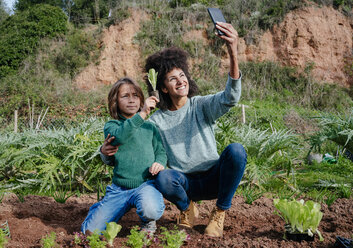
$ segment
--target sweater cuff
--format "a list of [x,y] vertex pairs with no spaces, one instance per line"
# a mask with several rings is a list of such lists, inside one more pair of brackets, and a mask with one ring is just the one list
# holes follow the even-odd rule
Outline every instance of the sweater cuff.
[[132,123],[136,126],[141,126],[145,121],[140,115],[138,112],[137,114],[136,114],[130,119]]
[[232,78],[228,72],[228,81],[234,81],[241,80],[242,76],[242,74],[240,70],[239,73],[239,78],[237,79]]

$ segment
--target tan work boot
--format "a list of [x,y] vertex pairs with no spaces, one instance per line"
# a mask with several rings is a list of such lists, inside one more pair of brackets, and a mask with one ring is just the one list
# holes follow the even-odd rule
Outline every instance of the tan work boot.
[[225,216],[225,211],[220,209],[217,207],[216,207],[212,210],[210,218],[209,223],[205,230],[205,234],[212,237],[222,237],[223,233],[224,222]]
[[178,224],[185,227],[192,228],[194,224],[195,220],[195,218],[198,218],[199,212],[196,206],[193,202],[194,201],[190,201],[190,203],[188,209],[180,212],[180,215],[177,220],[177,224]]

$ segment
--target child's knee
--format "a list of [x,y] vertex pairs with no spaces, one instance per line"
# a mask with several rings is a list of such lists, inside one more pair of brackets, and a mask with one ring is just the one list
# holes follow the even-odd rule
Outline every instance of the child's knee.
[[163,214],[165,207],[164,203],[162,204],[145,204],[143,211],[143,219],[148,220],[146,221],[154,220],[158,220]]

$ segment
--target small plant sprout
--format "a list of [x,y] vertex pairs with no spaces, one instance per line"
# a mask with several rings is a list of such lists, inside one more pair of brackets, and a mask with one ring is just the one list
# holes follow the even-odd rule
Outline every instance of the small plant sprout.
[[320,241],[324,240],[318,228],[320,222],[322,218],[323,214],[320,210],[321,205],[310,200],[304,203],[304,200],[295,200],[289,201],[286,199],[273,199],[274,205],[278,211],[275,211],[275,213],[284,219],[285,223],[290,225],[289,233],[306,233],[313,238],[314,233],[318,234]]
[[95,230],[92,234],[87,237],[87,239],[89,243],[89,247],[94,248],[105,248],[107,243],[106,242],[101,240],[100,237],[99,231],[97,230]]
[[9,227],[7,219],[3,224],[1,224],[0,230],[2,230],[7,237],[11,238],[10,228]]
[[4,230],[0,228],[0,248],[6,247],[4,246],[8,243],[8,239],[6,234]]
[[183,230],[178,230],[178,229],[175,225],[173,230],[168,231],[165,227],[161,227],[161,235],[163,235],[159,238],[162,240],[162,246],[166,248],[177,248],[181,247],[184,243],[185,241],[190,240],[190,236]]
[[110,223],[106,223],[106,230],[102,231],[102,232],[104,236],[107,240],[108,241],[108,245],[113,246],[113,243],[114,239],[120,231],[122,228],[123,227],[115,222],[108,222]]
[[139,227],[138,226],[134,226],[130,231],[130,235],[127,236],[128,240],[127,239],[126,245],[133,248],[140,248],[149,246],[151,243],[152,242],[147,232],[143,231],[139,231]]
[[148,81],[149,81],[153,91],[157,90],[156,89],[157,80],[158,72],[156,72],[154,68],[151,68],[148,73]]
[[55,232],[51,232],[51,233],[47,235],[41,239],[42,247],[45,248],[51,248],[58,247],[58,244],[56,242],[56,234]]

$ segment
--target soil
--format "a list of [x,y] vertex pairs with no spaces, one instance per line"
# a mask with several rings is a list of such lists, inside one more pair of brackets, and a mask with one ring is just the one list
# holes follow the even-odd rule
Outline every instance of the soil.
[[[290,241],[283,239],[284,227],[284,221],[278,216],[274,214],[274,207],[271,199],[263,197],[250,204],[246,204],[242,196],[234,196],[231,209],[227,211],[224,230],[224,236],[220,238],[213,238],[202,235],[207,224],[209,213],[215,204],[214,200],[201,202],[197,204],[200,211],[200,215],[193,229],[186,229],[191,239],[182,247],[285,247],[289,248],[296,247],[319,247],[326,248],[333,247],[337,236],[348,238],[352,238],[353,230],[353,199],[338,199],[329,207],[323,203],[322,207],[323,217],[319,227],[325,241],[320,242],[316,236],[314,241]],[[10,228],[11,238],[6,247],[41,247],[41,238],[53,231],[56,233],[58,243],[60,247],[73,247],[74,232],[79,232],[81,224],[87,214],[89,208],[96,200],[96,195],[82,195],[78,197],[74,196],[68,199],[64,204],[55,202],[54,198],[31,195],[24,197],[24,202],[20,202],[14,194],[6,194],[0,205],[0,224],[7,222]],[[133,208],[119,222],[123,228],[114,241],[114,247],[126,247],[126,236],[130,234],[130,229],[139,224],[139,219]],[[159,227],[163,226],[169,229],[173,229],[175,225],[175,217],[178,213],[177,207],[166,201],[166,209],[163,216],[157,223]],[[158,227],[157,234],[161,231]]]

